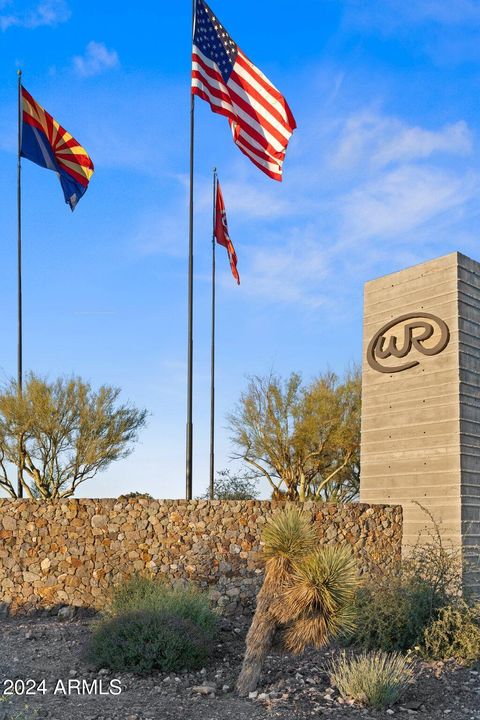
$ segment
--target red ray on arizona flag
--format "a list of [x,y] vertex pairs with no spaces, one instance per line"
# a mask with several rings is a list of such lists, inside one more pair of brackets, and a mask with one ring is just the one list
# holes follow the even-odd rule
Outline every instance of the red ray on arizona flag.
[[219,181],[217,179],[216,192],[216,204],[215,227],[215,236],[217,243],[223,246],[227,249],[232,275],[240,285],[240,279],[237,267],[237,256],[232,242],[229,235],[228,225],[225,206],[223,196],[221,190]]
[[22,86],[22,123],[21,156],[41,166],[54,171],[58,174],[66,202],[73,211],[76,205],[87,189],[91,177],[94,171],[94,165],[86,150],[46,111],[38,104]]
[[204,0],[197,0],[193,42],[192,71],[192,92],[208,102],[213,112],[224,115],[229,119],[235,144],[258,167],[271,178],[282,181],[282,168],[288,142],[296,126],[296,122],[285,98],[260,70],[254,66],[235,43]]

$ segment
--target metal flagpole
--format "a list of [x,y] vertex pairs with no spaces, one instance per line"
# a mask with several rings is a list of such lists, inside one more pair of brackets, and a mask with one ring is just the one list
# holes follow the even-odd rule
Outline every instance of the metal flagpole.
[[[193,204],[194,182],[194,141],[195,97],[191,91],[190,124],[190,187],[189,210],[189,247],[188,270],[188,325],[187,356],[187,413],[186,436],[186,500],[192,499],[192,461],[193,439],[193,327]],[[195,25],[196,0],[192,1],[192,43]]]
[[215,167],[213,170],[213,216],[212,239],[212,308],[211,331],[211,405],[210,428],[210,475],[209,496],[212,501],[214,498],[214,461],[215,439],[215,318],[215,302],[216,298],[215,279],[215,250],[216,240],[215,236],[216,216],[217,173]]
[[[18,335],[17,358],[17,390],[20,397],[22,393],[23,364],[22,349],[22,254],[21,199],[21,153],[22,131],[22,72],[20,68],[17,72],[18,78],[18,146],[17,169],[17,260],[18,284],[17,288],[18,314]],[[23,497],[22,468],[22,438],[19,436],[19,463],[17,473],[17,491],[18,497]]]

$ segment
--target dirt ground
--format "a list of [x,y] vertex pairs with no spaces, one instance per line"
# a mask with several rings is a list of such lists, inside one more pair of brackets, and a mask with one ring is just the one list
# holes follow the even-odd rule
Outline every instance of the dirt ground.
[[[276,647],[269,656],[257,697],[248,699],[238,698],[233,691],[235,680],[238,675],[244,646],[244,630],[227,622],[223,623],[215,654],[208,666],[199,672],[177,675],[159,674],[146,678],[125,674],[113,675],[104,669],[97,672],[85,666],[80,659],[81,650],[90,632],[91,619],[77,619],[61,623],[56,617],[14,618],[0,621],[0,706],[0,720],[31,720],[36,717],[54,720],[262,720],[268,718],[287,720],[316,717],[337,720],[363,720],[417,715],[420,720],[437,720],[444,717],[450,720],[480,720],[480,668],[461,668],[453,663],[421,665],[417,679],[399,704],[388,710],[375,711],[342,703],[335,689],[330,688],[325,668],[332,651],[311,651],[299,658],[292,658]],[[23,695],[10,695],[15,689]]]

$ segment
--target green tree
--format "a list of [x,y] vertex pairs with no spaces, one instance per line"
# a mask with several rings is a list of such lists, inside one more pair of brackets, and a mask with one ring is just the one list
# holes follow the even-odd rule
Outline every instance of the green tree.
[[52,382],[30,373],[20,394],[15,380],[8,383],[0,393],[0,486],[12,497],[17,497],[14,481],[9,475],[14,466],[20,467],[24,491],[30,498],[48,498],[71,497],[80,484],[108,466],[113,461],[128,455],[140,429],[145,425],[147,413],[128,404],[118,405],[119,389],[104,385],[95,392],[89,384],[76,377],[60,378]]
[[[214,499],[221,500],[252,500],[257,498],[259,494],[256,481],[247,473],[233,473],[227,469],[218,471],[216,477],[214,485]],[[209,499],[210,495],[208,488],[201,497],[203,499]]]
[[326,372],[307,385],[303,385],[300,374],[293,373],[285,380],[273,374],[266,377],[255,376],[251,378],[246,392],[242,393],[239,403],[228,419],[234,447],[234,457],[248,463],[257,477],[265,477],[271,485],[274,497],[285,497],[292,500],[320,499],[336,501],[352,500],[358,493],[359,484],[360,411],[361,403],[361,382],[359,369],[353,369],[341,380],[333,372]]

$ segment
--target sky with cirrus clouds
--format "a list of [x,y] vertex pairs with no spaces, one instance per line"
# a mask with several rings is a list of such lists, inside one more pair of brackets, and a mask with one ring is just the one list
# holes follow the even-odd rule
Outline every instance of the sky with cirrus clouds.
[[87,45],[84,54],[79,56],[75,56],[73,60],[74,70],[82,77],[90,77],[101,73],[110,69],[116,68],[119,63],[118,55],[116,51],[109,51],[103,43],[99,43],[91,40]]
[[[480,114],[480,1],[299,0],[293,14],[291,2],[211,0],[211,5],[236,42],[287,97],[298,124],[287,153],[282,185],[263,176],[233,145],[227,122],[196,100],[194,493],[200,495],[208,481],[211,207],[211,170],[218,167],[241,279],[237,288],[222,249],[218,249],[217,469],[229,466],[230,448],[225,419],[251,374],[302,372],[307,380],[328,367],[340,371],[361,357],[362,294],[364,281],[458,249],[480,261]],[[76,373],[97,384],[108,382],[122,387],[125,396],[152,413],[134,454],[84,486],[80,494],[107,496],[140,489],[165,498],[183,496],[186,387],[186,322],[190,2],[160,4],[147,0],[139,5],[73,0],[0,0],[0,171],[3,250],[1,380],[14,375],[16,367],[16,69],[22,67],[25,88],[91,153],[96,169],[88,191],[73,214],[67,209],[55,175],[24,161],[23,168],[25,367],[50,376]]]
[[11,27],[17,27],[29,29],[34,29],[43,26],[54,26],[60,23],[66,22],[70,17],[70,10],[68,4],[63,0],[45,0],[33,2],[16,2],[13,0],[1,0],[0,5],[0,30],[5,31]]

